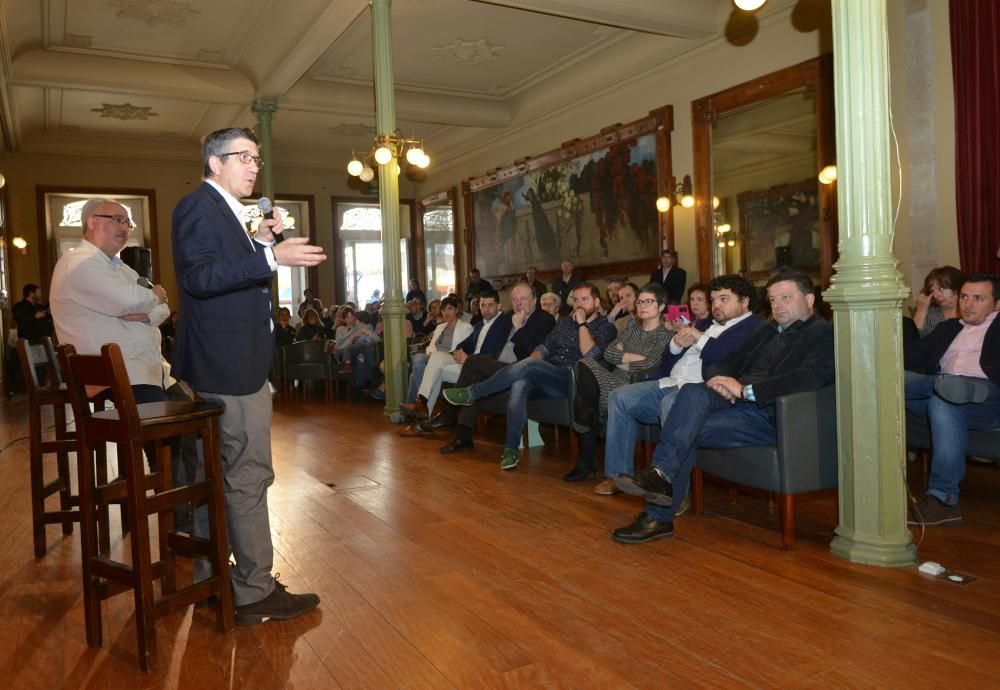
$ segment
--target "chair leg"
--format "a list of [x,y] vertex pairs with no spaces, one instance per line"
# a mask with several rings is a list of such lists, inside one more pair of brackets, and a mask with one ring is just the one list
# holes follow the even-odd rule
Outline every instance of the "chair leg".
[[692,471],[691,489],[694,512],[697,515],[701,515],[704,513],[703,490],[703,472],[697,468]]
[[[169,546],[169,533],[173,531],[174,523],[173,509],[156,514],[158,530],[159,550],[159,558],[164,564],[164,574],[161,584],[163,594],[168,594],[176,591],[176,567],[174,555]],[[166,491],[172,488],[172,467],[173,461],[170,443],[162,440],[157,442],[156,447],[159,468],[162,476],[160,492]]]
[[[85,461],[90,472],[91,482],[96,478],[96,484],[103,485],[108,483],[108,465],[106,445],[101,442],[90,456],[89,450]],[[99,552],[106,555],[110,553],[110,524],[109,509],[107,503],[103,503],[99,506],[91,506],[95,513],[95,519],[97,523],[97,541]],[[123,538],[128,532],[128,518],[125,503],[120,502],[120,515],[121,531]],[[82,461],[78,456],[78,468]],[[82,484],[83,480],[77,479]],[[82,497],[79,502],[83,503]]]
[[[71,510],[73,504],[72,499],[68,452],[58,452],[57,457],[57,469],[59,478],[62,483],[59,493],[61,511]],[[66,440],[69,436],[66,427],[66,409],[64,405],[53,405],[54,417],[55,436],[57,440]],[[62,534],[66,536],[73,534],[73,522],[67,520],[62,523]]]
[[223,479],[219,455],[218,424],[216,419],[212,419],[203,437],[203,445],[205,476],[206,480],[211,482],[213,495],[207,507],[211,542],[214,546],[212,561],[214,574],[218,581],[216,616],[217,629],[221,632],[226,632],[234,628],[234,608],[230,583],[229,550],[224,503],[224,492]]
[[153,591],[153,571],[151,562],[148,518],[144,510],[144,489],[143,454],[142,443],[135,439],[130,445],[120,444],[119,451],[127,451],[131,456],[127,460],[128,504],[130,514],[134,516],[132,523],[131,551],[133,572],[133,589],[134,593],[138,659],[141,670],[146,673],[151,672],[150,654],[155,644],[155,613]]
[[44,484],[43,461],[44,457],[41,448],[41,427],[40,412],[36,404],[30,404],[29,418],[30,436],[29,462],[33,535],[34,555],[39,559],[45,556],[47,548],[46,544],[45,523],[43,522],[44,502],[43,490]]
[[779,495],[778,500],[782,538],[782,544],[784,549],[790,549],[794,546],[795,540],[794,517],[794,496],[790,495]]
[[78,442],[77,456],[81,534],[81,555],[86,639],[89,646],[98,647],[102,645],[102,626],[100,601],[97,578],[92,575],[91,559],[97,556],[98,544],[96,524],[97,520],[97,512],[95,504],[94,483],[91,450]]

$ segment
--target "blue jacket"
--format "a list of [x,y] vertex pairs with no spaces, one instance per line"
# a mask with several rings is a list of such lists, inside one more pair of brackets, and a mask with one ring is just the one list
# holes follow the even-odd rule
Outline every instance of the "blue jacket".
[[[511,313],[500,313],[488,331],[479,354],[487,354],[496,357],[506,342],[507,338],[512,327],[512,318]],[[485,322],[481,320],[474,325],[472,334],[462,341],[455,349],[461,349],[469,355],[475,354],[475,347]]]
[[252,242],[222,196],[213,186],[203,182],[198,188],[180,200],[173,213],[172,224],[173,255],[178,289],[180,294],[179,319],[173,353],[172,375],[189,383],[196,391],[230,395],[255,394],[264,384],[273,360],[275,337],[272,331],[272,274],[262,245]]
[[[702,373],[703,379],[707,380],[708,368],[716,361],[740,348],[744,343],[749,335],[759,323],[761,319],[753,313],[742,321],[721,333],[718,338],[711,338],[701,351]],[[663,359],[660,368],[652,378],[662,378],[668,376],[676,362],[683,356],[687,348],[677,355],[671,354],[669,346],[664,351]],[[710,317],[695,323],[695,328],[701,331],[706,331],[711,325],[714,320]]]

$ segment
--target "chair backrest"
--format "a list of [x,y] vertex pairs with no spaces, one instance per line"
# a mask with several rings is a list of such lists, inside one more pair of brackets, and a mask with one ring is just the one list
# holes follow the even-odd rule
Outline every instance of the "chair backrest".
[[[45,343],[31,344],[26,339],[18,339],[16,345],[19,359],[27,389],[30,397],[46,385],[58,387],[62,380],[58,365],[47,349]],[[38,375],[39,367],[45,367],[47,372],[47,384],[42,384]],[[51,348],[51,338],[45,338],[49,345]]]
[[111,343],[102,346],[101,355],[84,355],[76,353],[74,345],[66,344],[59,346],[59,357],[66,373],[71,402],[78,425],[86,433],[93,420],[89,402],[95,388],[106,388],[117,412],[118,421],[101,420],[101,425],[122,425],[129,438],[138,439],[141,433],[138,411],[119,344]]
[[326,340],[308,340],[294,343],[283,347],[285,365],[304,364],[319,364],[324,363],[326,350]]

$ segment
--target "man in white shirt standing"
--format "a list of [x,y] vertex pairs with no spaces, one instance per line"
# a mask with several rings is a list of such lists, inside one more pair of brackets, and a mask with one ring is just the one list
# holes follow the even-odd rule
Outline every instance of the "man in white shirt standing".
[[606,479],[595,488],[595,493],[606,495],[617,493],[613,478],[619,474],[634,474],[635,423],[663,423],[678,391],[687,383],[703,382],[703,372],[709,364],[740,347],[760,319],[750,311],[753,288],[741,275],[718,276],[710,282],[709,287],[713,321],[683,328],[675,334],[669,345],[669,354],[665,352],[659,380],[652,380],[620,387],[609,395],[604,469]]

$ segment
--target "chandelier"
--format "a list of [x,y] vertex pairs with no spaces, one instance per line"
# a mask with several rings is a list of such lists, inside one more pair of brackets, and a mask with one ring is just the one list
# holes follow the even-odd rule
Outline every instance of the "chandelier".
[[[352,157],[347,166],[347,170],[350,175],[359,178],[364,182],[370,182],[376,175],[372,164],[385,165],[404,157],[408,163],[422,169],[429,165],[430,159],[424,150],[422,140],[413,138],[405,138],[398,128],[393,134],[376,136],[374,140],[370,151],[364,152],[359,156],[356,151],[352,151]],[[398,175],[400,170],[398,163],[394,166],[394,172]]]

